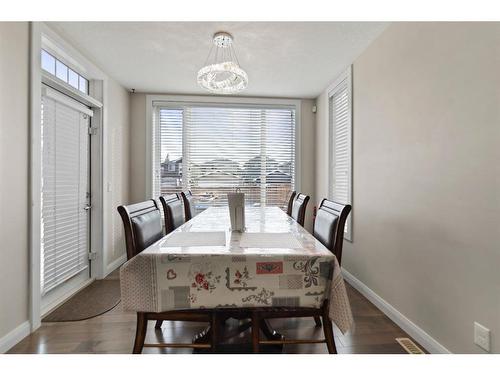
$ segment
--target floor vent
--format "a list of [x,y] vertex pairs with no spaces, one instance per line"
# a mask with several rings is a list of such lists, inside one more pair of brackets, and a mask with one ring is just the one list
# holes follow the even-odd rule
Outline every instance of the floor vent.
[[405,350],[407,352],[411,354],[425,354],[411,339],[407,338],[396,338],[396,340]]

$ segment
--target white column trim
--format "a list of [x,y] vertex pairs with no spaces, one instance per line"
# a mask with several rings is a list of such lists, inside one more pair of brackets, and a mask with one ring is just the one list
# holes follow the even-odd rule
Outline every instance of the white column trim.
[[28,324],[33,332],[41,326],[41,320],[40,261],[41,242],[40,235],[41,221],[40,217],[41,211],[41,199],[40,195],[41,189],[41,109],[41,59],[39,51],[41,50],[41,25],[37,22],[30,22],[30,151],[30,171],[29,175],[30,183],[30,216],[29,220],[30,230],[29,234],[30,254],[30,286],[29,315],[31,324]]

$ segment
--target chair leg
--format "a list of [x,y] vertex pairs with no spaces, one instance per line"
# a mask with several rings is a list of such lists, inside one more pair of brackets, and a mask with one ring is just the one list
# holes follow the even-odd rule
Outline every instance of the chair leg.
[[160,319],[158,320],[157,320],[155,325],[155,329],[161,329],[161,327],[163,322],[164,321]]
[[328,311],[327,309],[323,309],[322,319],[324,334],[329,354],[337,354],[336,346],[335,344],[332,325],[330,318],[328,316]]
[[321,320],[319,316],[314,316],[314,319],[316,327],[321,327],[322,325],[322,324]]
[[271,324],[267,320],[263,319],[260,319],[259,324],[260,324],[260,328],[265,337],[269,340],[275,340],[279,341],[284,339],[283,335],[282,335],[272,328]]
[[211,351],[215,353],[217,348],[217,344],[219,333],[219,328],[217,312],[213,311],[211,315],[212,315],[211,324]]
[[252,345],[253,353],[259,353],[259,343],[260,325],[258,313],[254,312],[252,314]]
[[146,314],[144,313],[138,312],[137,314],[137,318],[136,333],[133,350],[133,354],[141,354],[143,349],[146,334],[147,328],[147,323]]

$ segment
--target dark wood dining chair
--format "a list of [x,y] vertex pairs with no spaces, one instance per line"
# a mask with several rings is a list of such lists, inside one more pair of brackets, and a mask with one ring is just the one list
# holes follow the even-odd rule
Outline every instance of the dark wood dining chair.
[[318,210],[317,211],[313,227],[313,236],[318,240],[336,256],[339,265],[341,265],[344,234],[346,220],[351,210],[351,205],[347,204],[346,205],[325,199],[323,199]]
[[122,219],[124,227],[127,256],[128,261],[152,244],[163,237],[163,233],[160,210],[155,200],[149,200],[142,202],[125,206],[121,205],[117,209]]
[[[163,231],[160,210],[156,201],[152,199],[147,201],[129,205],[116,207],[122,219],[124,225],[127,254],[127,260],[131,259],[152,244],[163,237]],[[142,352],[143,347],[170,347],[209,348],[215,349],[214,343],[200,344],[180,344],[176,343],[148,344],[144,344],[147,328],[147,322],[150,320],[156,320],[156,324],[155,328],[161,328],[163,320],[178,321],[186,321],[207,322],[213,325],[216,324],[214,312],[209,310],[204,311],[198,310],[187,310],[183,311],[168,311],[159,313],[147,312],[137,312],[137,319],[136,335],[134,343],[133,353],[137,354]],[[167,197],[163,197],[163,201],[167,202]],[[172,203],[172,197],[168,200]],[[179,224],[177,220],[173,222]],[[177,199],[180,203],[178,196]],[[182,207],[180,211],[182,213]]]
[[165,228],[166,234],[168,234],[180,226],[185,223],[184,215],[185,215],[183,206],[182,201],[178,194],[169,194],[171,195],[161,196],[159,198],[163,209],[165,222]]
[[[316,213],[313,226],[313,236],[318,240],[336,256],[339,265],[341,265],[344,233],[345,225],[347,217],[351,209],[351,205],[345,205],[325,199],[323,199]],[[321,326],[321,321],[317,315],[314,319],[317,327]]]
[[287,207],[287,211],[286,211],[289,216],[291,216],[292,210],[294,199],[296,195],[296,191],[292,191],[292,192],[289,199]]
[[191,191],[187,191],[189,192],[181,192],[181,196],[184,204],[185,219],[186,221],[191,220],[195,215],[196,217],[196,210],[194,204],[194,199]]
[[309,196],[301,193],[300,193],[295,196],[295,197],[292,204],[291,214],[290,216],[295,220],[302,226],[304,226],[305,216],[307,205],[310,198]]
[[[168,234],[180,226],[185,223],[184,215],[185,214],[181,198],[178,194],[171,194],[164,196],[160,196],[159,199],[163,208],[165,224],[165,233]],[[160,319],[156,321],[155,329],[160,329],[164,321]]]
[[[156,201],[152,199],[150,200],[126,206],[118,206],[117,209],[122,219],[124,227],[127,257],[127,261],[131,259],[149,246],[163,237],[163,231],[161,221],[161,216],[159,208]],[[157,326],[161,327],[162,322],[157,321]]]
[[[251,308],[252,342],[253,353],[258,353],[261,345],[274,345],[297,344],[313,344],[326,343],[329,354],[337,354],[332,323],[329,316],[329,301],[325,300],[320,308],[275,306],[271,307]],[[324,339],[285,339],[283,336],[271,339],[265,338],[261,339],[260,331],[265,332],[262,325],[267,319],[288,318],[317,317],[315,316],[321,316],[323,320]]]

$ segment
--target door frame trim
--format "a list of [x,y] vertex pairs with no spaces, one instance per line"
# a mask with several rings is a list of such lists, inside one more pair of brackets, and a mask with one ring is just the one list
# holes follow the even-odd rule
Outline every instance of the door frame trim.
[[67,106],[77,111],[88,115],[93,118],[94,112],[86,106],[74,99],[54,89],[50,86],[46,84],[42,81],[42,87],[43,95]]
[[[108,241],[105,229],[109,219],[104,213],[109,204],[104,181],[109,181],[107,163],[107,114],[102,104],[108,102],[108,76],[104,73],[84,56],[43,22],[30,22],[30,91],[29,104],[30,118],[29,181],[30,186],[29,195],[29,287],[30,291],[29,304],[29,316],[31,333],[41,326],[41,292],[40,288],[41,268],[40,239],[41,223],[40,211],[41,207],[41,131],[40,127],[41,119],[41,94],[43,77],[40,54],[44,41],[49,41],[78,62],[90,83],[90,95],[95,101],[91,106],[94,113],[92,120],[92,126],[95,130],[91,140],[91,163],[90,167],[92,200],[90,245],[93,252],[97,252],[97,259],[92,261],[90,279],[99,279],[104,277],[107,273],[104,245]],[[61,83],[61,88],[64,93],[65,86]]]

